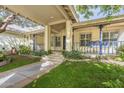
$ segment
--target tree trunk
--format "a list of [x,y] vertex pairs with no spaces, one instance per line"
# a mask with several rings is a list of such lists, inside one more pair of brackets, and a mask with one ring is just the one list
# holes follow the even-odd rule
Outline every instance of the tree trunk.
[[4,32],[5,30],[6,32],[6,28],[11,21],[15,19],[15,15],[11,15],[9,16],[1,23],[0,24],[0,33]]

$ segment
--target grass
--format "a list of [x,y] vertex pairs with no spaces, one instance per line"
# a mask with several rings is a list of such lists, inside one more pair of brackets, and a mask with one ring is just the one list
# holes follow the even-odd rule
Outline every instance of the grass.
[[12,57],[12,63],[5,65],[1,67],[0,68],[0,72],[2,72],[12,69],[22,66],[33,63],[40,61],[40,58],[29,57],[25,56],[15,55],[10,56]]
[[36,87],[37,88],[96,88],[113,87],[124,87],[124,67],[121,67],[117,65],[108,64],[95,62],[71,62],[67,61],[62,64],[48,73],[36,80],[35,80],[31,83],[26,86],[28,88]]

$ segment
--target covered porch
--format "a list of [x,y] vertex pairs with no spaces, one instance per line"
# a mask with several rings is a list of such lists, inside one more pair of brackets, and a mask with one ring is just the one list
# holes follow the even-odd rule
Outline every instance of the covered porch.
[[[78,16],[75,11],[74,6],[63,5],[61,6],[58,5],[54,6],[51,5],[51,6],[32,6],[33,5],[26,6],[22,5],[24,6],[4,6],[4,7],[18,15],[21,15],[25,17],[26,18],[30,19],[35,22],[43,26],[44,26],[44,30],[40,32],[34,32],[28,33],[33,41],[33,50],[37,50],[38,44],[39,41],[40,43],[40,47],[42,47],[41,49],[46,51],[51,50],[64,50],[71,51],[72,49],[72,35],[73,31],[72,24],[78,22],[79,22]],[[40,38],[38,38],[38,35],[40,35]]]
[[[63,5],[61,6],[58,5],[54,6],[34,6],[30,5],[28,6],[25,5],[21,6],[4,6],[4,7],[18,15],[21,15],[25,17],[26,18],[30,19],[43,26],[44,26],[44,29],[41,31],[37,31],[31,32],[27,34],[32,40],[32,46],[34,51],[44,50],[47,51],[51,50],[56,51],[60,51],[64,50],[69,51],[75,50],[80,51],[83,53],[96,54],[116,54],[116,49],[121,45],[123,45],[123,34],[119,39],[118,36],[114,39],[115,38],[111,39],[110,37],[111,35],[110,34],[106,36],[105,36],[108,39],[104,38],[104,34],[103,32],[115,32],[114,36],[115,34],[116,36],[116,32],[123,33],[124,20],[124,16],[122,15],[123,16],[114,17],[112,21],[108,21],[104,18],[96,20],[93,20],[85,22],[80,23],[78,17],[78,16],[74,8],[74,6]],[[83,34],[81,33],[87,33],[85,34],[81,35]],[[95,34],[92,33],[96,32],[95,33]]]

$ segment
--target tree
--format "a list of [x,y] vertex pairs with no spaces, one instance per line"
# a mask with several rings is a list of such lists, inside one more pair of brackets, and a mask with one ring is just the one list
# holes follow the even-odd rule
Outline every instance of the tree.
[[11,15],[9,16],[5,19],[3,21],[1,17],[0,22],[0,33],[4,32],[5,30],[6,32],[6,27],[7,27],[9,23],[15,19],[15,15]]
[[78,5],[77,4],[76,9],[80,14],[82,14],[83,17],[88,19],[92,16],[94,15],[93,10],[98,9],[101,11],[97,14],[100,15],[98,14],[103,14],[103,15],[107,17],[105,18],[111,19],[112,18],[112,14],[113,15],[120,12],[121,9],[124,9],[124,6],[120,5]]

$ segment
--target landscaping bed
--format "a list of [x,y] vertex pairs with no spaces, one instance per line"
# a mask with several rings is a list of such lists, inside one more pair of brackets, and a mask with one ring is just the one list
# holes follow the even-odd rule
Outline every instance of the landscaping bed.
[[2,72],[16,68],[22,66],[33,63],[38,62],[40,61],[41,57],[30,57],[18,55],[9,55],[10,59],[11,57],[12,59],[11,63],[5,65],[0,67],[0,72]]
[[6,65],[10,63],[10,62],[5,61],[1,61],[0,63],[0,67]]
[[25,65],[37,62],[39,62],[42,56],[48,55],[52,53],[49,49],[49,51],[40,50],[42,51],[32,51],[30,46],[22,45],[20,45],[18,51],[16,48],[12,48],[11,53],[7,54],[6,55],[4,51],[0,51],[0,72],[6,71],[12,69]]
[[65,62],[51,71],[47,74],[34,81],[25,87],[32,88],[32,87],[41,88],[102,88],[107,87],[114,88],[123,88],[124,86],[124,67],[118,66],[120,65],[107,64],[99,62],[94,62],[90,61],[86,62],[85,61],[79,62],[65,61]]

